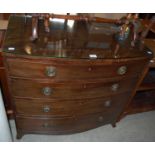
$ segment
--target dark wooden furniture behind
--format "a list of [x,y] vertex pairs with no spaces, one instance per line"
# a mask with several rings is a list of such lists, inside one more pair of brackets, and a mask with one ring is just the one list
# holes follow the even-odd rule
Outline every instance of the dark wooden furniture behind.
[[[130,103],[126,108],[122,114],[121,118],[127,115],[132,114],[144,112],[155,110],[155,22],[154,22],[148,33],[145,40],[144,39],[144,44],[148,49],[151,52],[153,52],[153,58],[151,59],[149,64],[144,74],[143,73],[143,78],[141,79],[140,86],[137,88],[136,93],[134,97]],[[150,20],[146,19],[143,21],[143,25],[147,28],[149,26],[150,22]],[[149,14],[150,16],[154,16],[154,14]]]
[[[137,113],[150,111],[155,110],[155,57],[154,57],[150,60],[150,62],[143,75],[143,77],[140,83],[140,86],[137,88],[136,93],[134,97],[131,102],[124,111],[122,117],[127,116],[125,115],[133,114]],[[155,39],[145,39],[145,43],[144,43],[148,49],[152,52],[153,52],[153,55],[155,56]]]
[[26,18],[23,16],[11,16],[4,43],[3,52],[4,60],[7,71],[7,76],[14,110],[17,129],[17,138],[21,138],[22,134],[33,133],[60,134],[68,134],[85,131],[105,124],[111,124],[114,126],[127,105],[128,105],[135,94],[138,87],[147,68],[152,53],[147,52],[145,48],[140,50],[139,47],[131,48],[125,44],[116,54],[112,49],[113,39],[113,34],[106,33],[108,28],[112,25],[100,24],[94,22],[78,21],[61,21],[51,20],[50,31],[49,33],[45,33],[43,27],[43,21],[39,20],[39,38],[34,42],[30,42],[31,30],[31,18]]

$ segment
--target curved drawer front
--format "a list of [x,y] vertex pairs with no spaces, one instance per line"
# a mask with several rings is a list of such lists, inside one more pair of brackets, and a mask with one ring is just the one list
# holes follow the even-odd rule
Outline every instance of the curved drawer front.
[[101,82],[102,81],[96,82],[90,82],[84,81],[86,82],[66,83],[46,82],[45,81],[33,80],[13,79],[11,79],[11,83],[12,93],[13,96],[22,97],[34,98],[53,99],[75,99],[92,98],[108,96],[117,94],[122,92],[131,90],[135,86],[137,79],[138,78],[132,78],[134,79],[130,79],[114,80],[109,80]]
[[83,115],[85,116],[76,117],[72,117],[54,118],[48,119],[33,117],[34,118],[26,117],[17,117],[16,120],[17,127],[23,131],[21,132],[32,133],[42,133],[61,134],[68,134],[85,131],[90,129],[93,128],[100,126],[104,124],[107,124],[113,121],[115,117],[109,114],[105,114],[99,113],[101,114]]
[[90,62],[83,64],[82,60],[80,64],[76,64],[76,60],[72,65],[72,63],[68,64],[62,63],[59,60],[56,64],[51,61],[51,63],[46,64],[42,63],[38,63],[34,61],[22,61],[18,59],[16,60],[7,58],[8,69],[10,76],[20,77],[29,78],[37,78],[39,79],[43,78],[59,80],[67,80],[92,79],[97,78],[99,79],[108,77],[125,76],[130,77],[128,76],[136,75],[143,69],[146,62],[146,60],[138,60],[136,61],[130,60],[122,62],[114,61],[115,60],[111,61],[109,59],[109,62],[103,60],[103,62],[99,64],[97,64],[94,59],[94,63],[90,63]]
[[92,99],[74,100],[48,100],[30,99],[26,99],[14,98],[15,108],[16,106],[16,112],[18,115],[33,116],[63,116],[80,115],[95,113],[100,112],[112,112],[116,113],[121,110],[124,105],[128,99],[130,94],[130,92],[126,92],[128,93],[119,94],[115,96],[111,96],[103,98]]

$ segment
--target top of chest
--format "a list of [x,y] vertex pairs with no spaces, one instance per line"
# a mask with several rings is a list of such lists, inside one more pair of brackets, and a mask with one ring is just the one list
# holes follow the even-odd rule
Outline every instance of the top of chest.
[[116,29],[118,28],[116,24],[106,23],[101,23],[76,20],[54,19],[50,20],[49,25],[50,30],[48,33],[44,31],[44,20],[40,19],[37,24],[38,34],[38,39],[34,41],[31,40],[32,33],[36,33],[32,29],[33,22],[31,17],[21,16],[11,16],[9,22],[8,28],[6,34],[3,47],[3,52],[6,53],[20,56],[37,57],[55,58],[84,59],[113,59],[130,58],[145,57],[148,53],[146,48],[139,48],[139,46],[132,47],[127,45],[125,42],[117,51],[117,44],[115,40]]

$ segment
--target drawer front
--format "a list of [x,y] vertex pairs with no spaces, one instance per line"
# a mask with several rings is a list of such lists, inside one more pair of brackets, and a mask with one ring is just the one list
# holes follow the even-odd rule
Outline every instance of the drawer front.
[[18,117],[17,115],[16,120],[17,128],[21,130],[23,131],[21,132],[32,133],[37,133],[62,134],[68,134],[80,132],[88,130],[105,124],[112,123],[114,119],[112,115],[107,115],[100,113],[102,114],[83,115],[85,116],[77,117],[72,117],[54,118],[48,119],[33,117]]
[[81,82],[67,83],[69,82],[64,83],[60,83],[44,81],[34,80],[27,80],[12,78],[14,79],[9,79],[11,80],[11,84],[12,94],[13,96],[33,98],[53,99],[75,99],[90,98],[94,98],[108,96],[113,95],[127,91],[131,90],[135,86],[137,79],[137,78],[130,79],[114,80],[115,79],[108,80],[101,82],[102,81],[96,82],[92,82],[84,81],[86,82]]
[[33,116],[67,116],[72,115],[72,116],[76,114],[81,115],[94,113],[103,112],[114,112],[116,113],[122,109],[122,108],[126,103],[129,97],[130,93],[131,92],[127,92],[119,95],[106,97],[104,98],[91,99],[75,100],[58,100],[52,101],[54,100],[50,100],[26,99],[14,98],[15,108],[16,108],[16,112],[18,115]]
[[74,64],[69,64],[61,63],[61,60],[56,63],[51,61],[52,62],[48,64],[40,63],[29,61],[24,61],[17,59],[13,59],[9,58],[7,59],[8,69],[10,76],[20,77],[29,78],[36,78],[40,79],[41,78],[45,78],[59,80],[67,80],[92,79],[97,78],[99,79],[109,77],[118,76],[127,76],[127,77],[138,74],[143,68],[146,62],[146,60],[133,61],[133,60],[122,62],[114,61],[104,62],[104,60],[102,64],[97,65],[95,61],[91,65],[89,62],[86,64],[80,63],[82,64],[76,64],[74,61]]

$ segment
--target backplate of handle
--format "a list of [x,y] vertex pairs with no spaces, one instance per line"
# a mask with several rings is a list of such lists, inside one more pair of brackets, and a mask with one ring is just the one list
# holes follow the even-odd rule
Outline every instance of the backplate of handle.
[[111,100],[108,100],[104,102],[104,106],[106,107],[110,107],[111,105]]
[[112,91],[117,91],[120,86],[118,83],[116,83],[112,85],[111,88]]
[[44,123],[42,126],[42,127],[47,128],[51,127],[50,126],[48,123]]
[[48,77],[52,77],[56,76],[56,67],[50,66],[46,67],[46,68],[45,72]]
[[43,111],[46,113],[48,113],[50,111],[50,107],[46,105],[46,106],[43,107]]
[[42,91],[45,96],[48,96],[52,94],[52,88],[48,87],[44,87]]
[[126,66],[122,66],[118,68],[117,73],[120,75],[124,75],[127,71],[127,67]]

